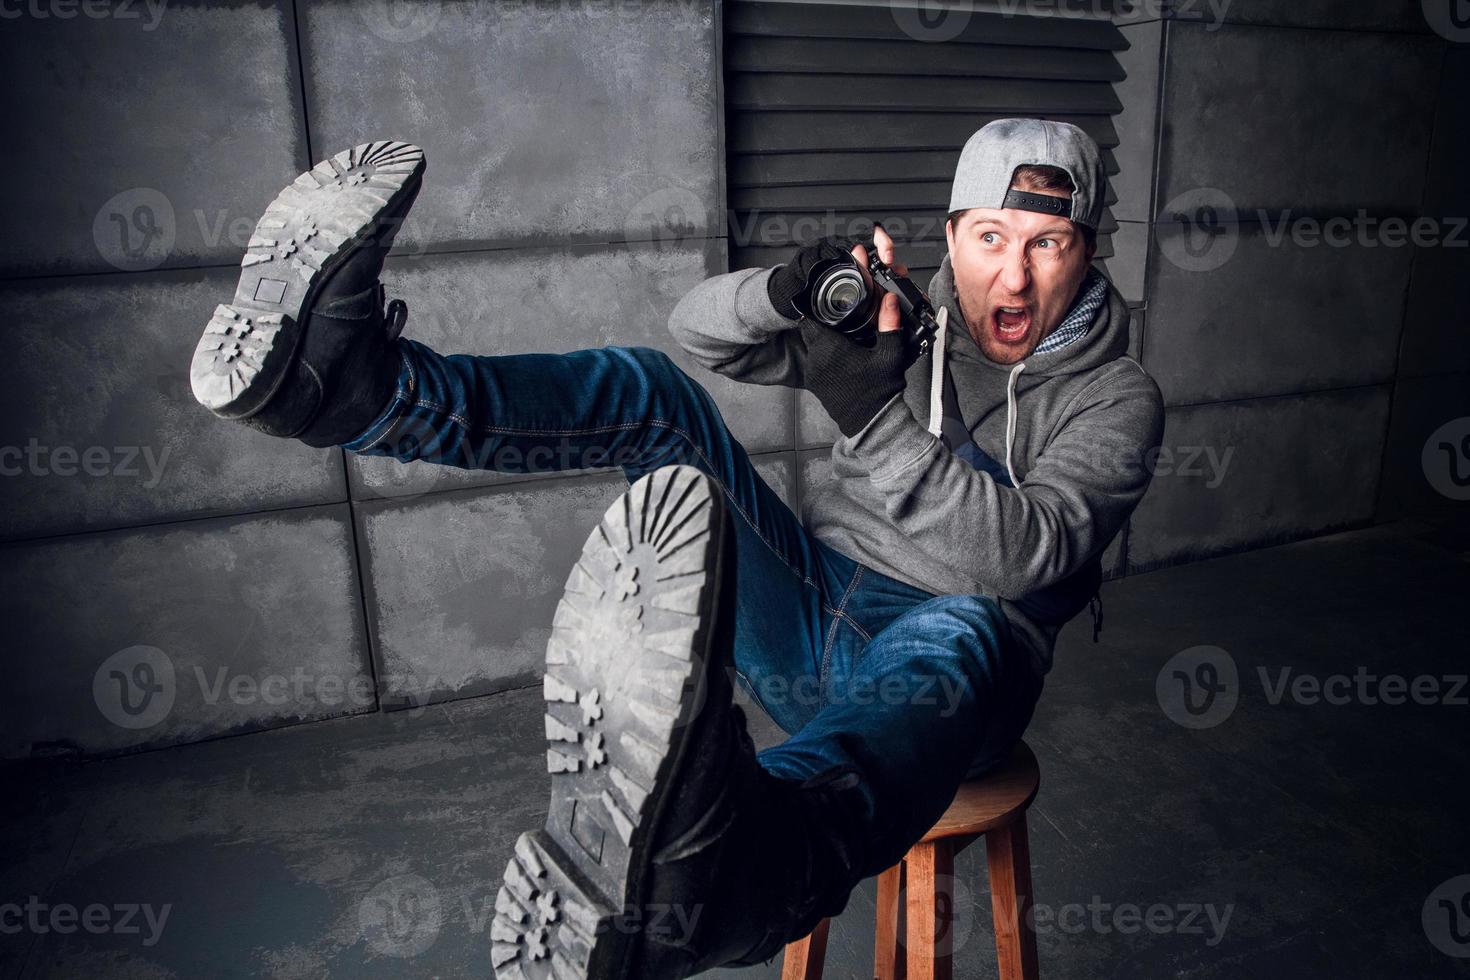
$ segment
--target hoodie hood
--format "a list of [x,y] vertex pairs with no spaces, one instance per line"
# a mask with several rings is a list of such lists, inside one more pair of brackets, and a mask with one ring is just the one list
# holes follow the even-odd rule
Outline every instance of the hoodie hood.
[[[957,405],[946,411],[947,357],[963,358],[1007,374],[1004,466],[1011,486],[1020,486],[1022,480],[1015,469],[1014,456],[1018,422],[1017,394],[1048,378],[1082,372],[1112,361],[1128,352],[1130,316],[1126,302],[1102,270],[1096,270],[1107,283],[1107,297],[1087,333],[1056,351],[1032,354],[1013,365],[996,364],[986,356],[970,334],[958,301],[950,258],[947,254],[930,283],[929,298],[935,305],[942,328],[931,347],[928,430],[935,436],[943,438],[945,416],[957,414]],[[1029,384],[1021,382],[1023,372],[1028,375]]]

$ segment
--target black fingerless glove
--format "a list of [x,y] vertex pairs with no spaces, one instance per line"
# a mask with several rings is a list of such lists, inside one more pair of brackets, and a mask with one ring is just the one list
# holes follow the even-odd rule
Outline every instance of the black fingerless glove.
[[879,332],[871,348],[808,319],[800,326],[807,348],[804,386],[818,398],[844,436],[851,437],[865,427],[892,398],[906,387],[905,373],[918,354],[917,346],[910,343],[905,330]]
[[776,310],[788,319],[799,320],[804,314],[792,301],[805,291],[807,279],[813,267],[823,261],[844,257],[851,258],[851,249],[858,241],[842,236],[830,236],[800,247],[786,264],[778,267],[773,271],[767,282],[768,295]]

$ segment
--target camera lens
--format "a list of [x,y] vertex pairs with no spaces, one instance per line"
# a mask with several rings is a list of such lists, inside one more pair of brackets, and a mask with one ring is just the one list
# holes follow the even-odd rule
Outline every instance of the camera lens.
[[834,269],[821,279],[812,293],[812,309],[816,318],[829,325],[835,325],[864,303],[868,296],[866,284],[856,268],[847,267]]

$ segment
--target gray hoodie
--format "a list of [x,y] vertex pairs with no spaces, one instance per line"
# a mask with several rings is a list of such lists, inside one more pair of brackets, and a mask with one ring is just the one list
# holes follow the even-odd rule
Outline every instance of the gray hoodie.
[[[947,324],[930,348],[906,372],[906,386],[855,436],[839,438],[832,450],[832,479],[814,489],[804,505],[803,523],[819,541],[877,571],[935,594],[977,594],[999,599],[1016,637],[1040,671],[1049,670],[1056,633],[1092,596],[1100,576],[1100,556],[1143,496],[1151,475],[1147,463],[1162,437],[1163,401],[1155,381],[1127,354],[1129,313],[1121,294],[1109,283],[1107,302],[1086,335],[1057,350],[1006,367],[988,360],[964,327],[947,256],[927,293]],[[750,269],[710,278],[685,296],[671,314],[670,329],[681,345],[704,367],[743,382],[801,387],[806,350],[800,329],[774,309],[765,287],[771,270]],[[941,442],[943,377],[952,374],[962,416],[975,444],[1009,472],[1011,487],[956,456]]]

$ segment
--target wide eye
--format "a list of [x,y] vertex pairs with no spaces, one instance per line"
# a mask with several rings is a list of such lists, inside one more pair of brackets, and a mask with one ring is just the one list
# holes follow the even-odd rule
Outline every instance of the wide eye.
[[981,241],[988,245],[995,245],[999,243],[999,238],[996,232],[990,231],[981,234]]
[[1053,249],[1057,247],[1057,242],[1053,239],[1041,239],[1036,242],[1036,246],[1039,248]]

